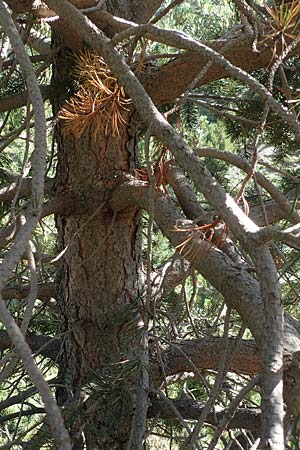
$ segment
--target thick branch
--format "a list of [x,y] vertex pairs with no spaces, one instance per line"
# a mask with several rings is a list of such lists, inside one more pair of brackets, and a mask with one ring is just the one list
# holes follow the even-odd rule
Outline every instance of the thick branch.
[[[180,168],[174,162],[168,162],[166,172],[168,181],[171,185],[175,193],[177,199],[181,207],[187,218],[195,221],[199,225],[204,225],[213,221],[214,213],[207,213],[201,206],[191,184]],[[249,265],[241,255],[232,240],[226,237],[222,245],[223,252],[232,259],[232,261],[244,268],[249,270]],[[216,242],[220,237],[221,230],[215,233],[213,237],[213,242]]]
[[[13,200],[15,195],[17,191],[17,182],[13,182],[13,183],[7,186],[2,187],[0,190],[0,201],[5,202],[7,202]],[[28,197],[31,195],[32,189],[32,180],[31,178],[27,178],[22,180],[21,188],[19,192],[19,196],[22,197]],[[45,193],[46,193],[50,192],[53,187],[54,183],[53,179],[50,178],[45,180]]]
[[[228,425],[228,429],[246,429],[253,432],[260,432],[260,410],[256,409],[239,408],[236,412],[233,418]],[[178,399],[171,401],[184,419],[197,420],[201,415],[203,408],[202,404],[198,401],[186,398],[188,399]],[[148,412],[148,417],[155,417],[159,414],[161,419],[176,419],[174,411],[170,406],[169,403],[161,399],[152,399]],[[206,423],[216,426],[218,425],[226,413],[226,410],[215,413],[209,414],[206,419]]]
[[[190,255],[185,255],[189,248],[188,246],[182,253],[202,275],[223,295],[225,300],[230,307],[237,310],[255,337],[257,344],[261,345],[264,331],[263,314],[263,306],[259,284],[254,276],[229,259],[221,250],[209,245],[200,234],[191,242],[194,250]],[[183,230],[193,226],[193,222],[184,219],[172,201],[161,194],[156,193],[155,200],[155,220],[160,229],[176,248],[191,235]],[[131,205],[137,205],[146,210],[148,209],[148,195],[147,184],[131,179],[117,188],[112,197],[111,206],[113,210],[120,210]],[[300,348],[300,324],[290,316],[285,315],[285,350],[290,353]],[[182,232],[175,232],[175,226],[182,228]]]
[[[5,96],[0,98],[0,113],[5,112],[6,112],[19,108],[26,105],[27,104],[28,96],[28,92],[29,91],[25,90],[16,94],[8,95],[10,96]],[[40,90],[44,100],[49,99],[51,95],[52,90],[51,86],[45,86],[47,85],[43,86],[40,86]]]
[[[19,300],[27,297],[30,291],[30,285],[24,285],[26,286],[14,287],[8,287],[4,288],[2,292],[3,300],[8,300],[14,298]],[[57,286],[53,283],[42,283],[38,285],[38,291],[37,298],[42,299],[48,299],[55,296],[57,292]]]
[[[163,42],[176,48],[184,48],[188,50],[185,54],[176,58],[172,61],[152,71],[146,71],[142,75],[141,79],[144,86],[155,104],[162,104],[172,102],[184,92],[206,64],[212,59],[208,54],[200,55],[181,45],[173,41],[167,42],[160,36],[152,32],[145,30],[142,34],[151,39],[159,42]],[[241,33],[241,36],[227,39],[221,39],[202,42],[206,45],[217,52],[222,53],[222,49],[227,48],[223,53],[224,57],[232,63],[232,65],[249,72],[269,65],[273,57],[273,42],[270,40],[268,46],[264,35],[259,35],[259,42],[264,41],[264,45],[260,46],[258,53],[253,50],[253,35],[246,35]],[[97,17],[93,18],[94,23],[101,28],[105,24],[115,31],[124,31],[135,27],[137,24],[117,18],[103,11]],[[225,66],[221,66],[214,61],[209,68],[201,78],[197,86],[203,85],[216,80],[230,76]],[[290,57],[299,53],[299,47],[288,56]]]
[[[164,366],[167,376],[173,375],[184,371],[188,372],[193,370],[189,360],[191,360],[196,367],[201,370],[210,369],[217,370],[220,358],[223,353],[222,342],[222,338],[218,337],[207,337],[202,339],[185,341],[167,346],[162,349],[162,358],[164,362]],[[248,375],[254,375],[260,372],[261,368],[261,362],[259,352],[254,341],[246,340],[241,341],[236,352],[234,351],[236,347],[236,340],[232,338],[228,340],[228,349],[229,353],[234,355],[229,364],[229,370],[238,373]]]
[[[264,210],[261,205],[257,205],[251,208],[249,215],[252,220],[259,226],[265,226],[265,213],[269,224],[277,222],[283,219],[288,219],[287,212],[283,209],[281,207],[275,200],[269,200],[264,203]],[[298,197],[298,193],[297,189],[294,189],[287,193],[285,197],[287,202],[291,205]],[[298,201],[295,206],[299,209]]]
[[160,299],[163,298],[177,286],[185,280],[191,273],[191,266],[189,262],[185,260],[181,255],[176,252],[174,256],[160,267],[156,271],[151,273],[152,287],[152,295],[156,302]]
[[[229,259],[223,252],[207,243],[200,234],[191,238],[190,245],[184,247],[183,254],[204,277],[209,282],[222,293],[228,306],[237,310],[245,323],[250,329],[256,340],[257,344],[261,350],[264,339],[264,308],[259,283],[249,272]],[[183,219],[170,199],[156,192],[155,201],[155,219],[158,226],[175,247],[181,244],[191,235],[183,231],[185,226],[189,230],[192,226],[192,222]],[[126,183],[115,191],[111,204],[112,208],[116,210],[135,204],[147,210],[148,206],[148,191],[145,183],[135,181],[131,183]],[[300,323],[285,313],[284,330],[284,353],[292,353],[300,349]],[[295,383],[297,388],[292,387],[292,392],[300,392],[299,383]],[[182,232],[175,232],[174,227],[182,227]],[[300,380],[300,369],[296,378]],[[297,405],[300,404],[297,398]]]
[[[55,361],[59,353],[61,346],[61,342],[60,338],[54,338],[49,336],[37,335],[29,333],[26,336],[26,341],[34,353],[38,353]],[[12,343],[10,338],[6,331],[0,329],[0,347],[1,351],[5,350],[11,347]]]

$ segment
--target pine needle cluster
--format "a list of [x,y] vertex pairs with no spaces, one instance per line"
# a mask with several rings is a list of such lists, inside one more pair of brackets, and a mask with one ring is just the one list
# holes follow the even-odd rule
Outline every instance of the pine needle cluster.
[[78,139],[86,130],[91,130],[94,140],[103,126],[105,135],[119,135],[119,129],[121,124],[127,124],[124,116],[129,110],[128,106],[132,101],[127,98],[123,87],[119,85],[117,80],[104,61],[100,56],[89,51],[78,53],[75,63],[74,74],[80,85],[79,91],[65,103],[58,116],[61,120],[65,121],[64,131],[72,133]]
[[273,57],[275,57],[277,50],[277,42],[279,41],[281,45],[281,49],[284,50],[288,44],[288,40],[294,41],[298,36],[298,31],[300,20],[300,4],[299,0],[293,0],[289,2],[282,0],[279,6],[274,3],[271,7],[266,4],[265,5],[266,10],[269,15],[270,32],[266,34],[265,39],[271,39],[274,43],[274,53]]

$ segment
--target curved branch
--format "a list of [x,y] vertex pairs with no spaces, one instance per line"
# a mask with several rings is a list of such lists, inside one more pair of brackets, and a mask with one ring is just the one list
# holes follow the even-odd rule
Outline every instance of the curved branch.
[[[276,202],[281,210],[282,210],[286,213],[286,217],[294,223],[299,223],[300,219],[299,215],[293,212],[293,207],[285,196],[277,189],[275,185],[268,180],[265,176],[258,172],[256,172],[255,175],[257,181],[272,197]],[[215,158],[226,162],[239,168],[245,172],[250,173],[251,169],[251,165],[245,160],[237,155],[227,152],[211,148],[196,148],[195,151],[199,157],[206,157]]]
[[[103,10],[94,22],[101,29],[105,24],[115,31],[129,31],[128,35],[144,36],[167,45],[188,50],[187,53],[160,67],[150,72],[144,72],[141,76],[142,83],[155,104],[159,105],[173,101],[184,92],[206,64],[212,59],[213,63],[201,78],[197,85],[198,86],[232,75],[241,80],[242,72],[249,72],[269,65],[273,57],[273,43],[263,35],[259,35],[259,41],[264,41],[264,45],[259,48],[259,52],[253,51],[253,36],[248,34],[242,34],[238,37],[199,42],[200,47],[196,48],[192,43],[193,39],[188,38],[184,44],[184,34],[172,31],[162,30],[151,25],[139,26],[135,23],[113,16]],[[290,57],[300,53],[300,45],[287,56]],[[234,74],[230,72],[233,66],[237,69]],[[225,47],[223,58],[220,54]],[[229,64],[224,64],[224,59],[228,60]],[[240,73],[237,68],[242,69]],[[202,52],[199,50],[202,45]]]
[[[285,210],[274,200],[267,200],[264,204],[264,210],[261,205],[257,205],[253,207],[251,207],[249,215],[252,220],[259,226],[265,226],[265,213],[268,220],[269,225],[279,221],[283,219],[289,220],[289,216]],[[288,204],[293,204],[298,199],[299,195],[298,189],[296,188],[287,193],[285,197]],[[299,202],[297,202],[296,206],[299,210]]]

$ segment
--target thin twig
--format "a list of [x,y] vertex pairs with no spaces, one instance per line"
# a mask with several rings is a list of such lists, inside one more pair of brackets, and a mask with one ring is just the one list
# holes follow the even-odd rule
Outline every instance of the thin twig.
[[220,359],[219,364],[218,370],[214,385],[210,393],[209,397],[205,406],[202,411],[197,423],[194,428],[192,433],[189,435],[180,448],[180,450],[188,450],[193,449],[197,441],[200,430],[204,423],[206,418],[209,413],[218,394],[220,390],[225,376],[226,376],[227,368],[229,360],[228,349],[228,337],[230,322],[231,309],[227,308],[224,326],[224,343],[224,350]]
[[155,24],[156,23],[166,15],[171,10],[178,5],[182,3],[183,3],[184,0],[173,0],[171,3],[160,12],[158,12],[155,16],[150,22],[151,24]]

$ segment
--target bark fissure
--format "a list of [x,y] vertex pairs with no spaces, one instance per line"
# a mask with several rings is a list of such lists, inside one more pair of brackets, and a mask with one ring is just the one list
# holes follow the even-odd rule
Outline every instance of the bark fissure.
[[[75,449],[83,447],[83,429],[88,450],[125,449],[130,427],[131,409],[129,391],[126,385],[129,375],[124,372],[122,380],[118,380],[114,367],[127,367],[130,361],[133,367],[130,373],[134,373],[134,352],[136,332],[135,309],[138,305],[139,293],[142,288],[139,235],[140,224],[139,209],[133,206],[115,214],[108,204],[108,200],[117,183],[117,174],[129,170],[133,156],[129,151],[129,142],[134,139],[134,125],[129,135],[127,125],[119,127],[119,135],[107,135],[104,123],[97,136],[93,136],[93,130],[88,130],[77,139],[63,130],[63,124],[57,125],[56,134],[58,146],[58,174],[56,182],[56,192],[72,199],[78,206],[65,215],[63,210],[56,218],[60,238],[62,272],[60,299],[65,337],[60,374],[60,378],[67,387],[58,393],[61,404],[71,405],[67,420]],[[57,57],[55,76],[67,76],[61,71],[66,70]],[[103,374],[111,380],[110,385],[103,382]],[[126,119],[129,128],[132,113],[128,113]],[[56,110],[62,103],[62,99],[57,99]],[[115,399],[120,396],[119,406]]]

